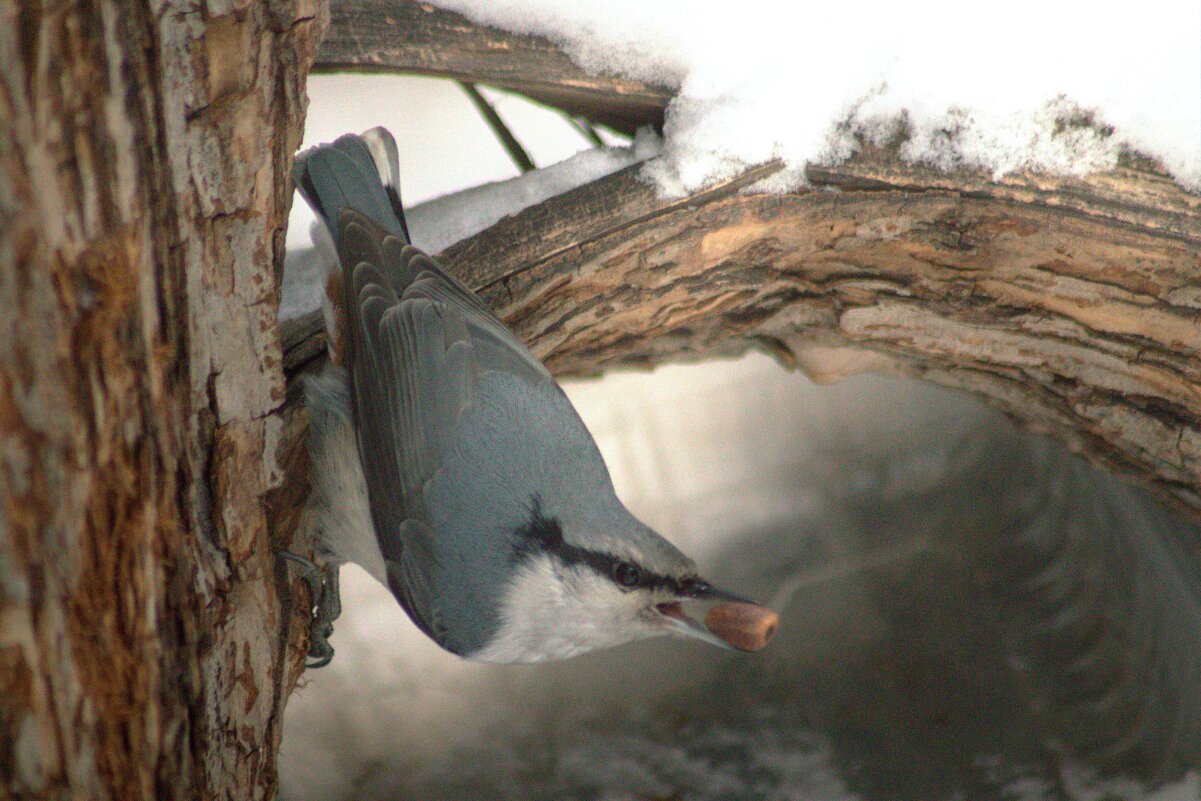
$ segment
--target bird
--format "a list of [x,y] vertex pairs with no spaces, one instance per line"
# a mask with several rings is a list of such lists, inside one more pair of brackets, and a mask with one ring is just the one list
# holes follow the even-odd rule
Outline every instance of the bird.
[[[334,652],[327,641],[337,612],[336,568],[353,561],[390,590],[413,623],[440,647],[467,660],[497,663],[553,661],[655,635],[681,634],[724,648],[758,650],[775,631],[776,613],[702,579],[693,560],[630,513],[617,497],[601,453],[567,396],[541,362],[471,290],[412,244],[400,199],[398,148],[389,131],[379,127],[301,152],[294,161],[293,182],[330,236],[338,259],[326,278],[325,312],[331,359],[321,373],[305,381],[313,487],[309,504],[335,597],[311,634],[310,656],[327,662]],[[691,602],[714,602],[738,614],[717,614],[710,627],[684,611]]]

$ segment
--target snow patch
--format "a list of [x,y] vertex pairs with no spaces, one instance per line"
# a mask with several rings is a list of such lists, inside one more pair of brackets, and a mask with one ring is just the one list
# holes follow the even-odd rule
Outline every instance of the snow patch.
[[1112,799],[1137,799],[1141,801],[1196,801],[1201,798],[1201,774],[1192,771],[1176,781],[1167,783],[1153,789],[1146,788],[1141,782],[1127,779],[1098,778],[1093,770],[1078,765],[1068,764],[1061,770],[1061,778],[1065,788],[1072,801],[1108,801]]
[[986,170],[998,177],[1020,169],[1076,176],[1114,167],[1124,147],[1155,157],[1184,187],[1201,192],[1201,3],[1178,0],[1141,3],[1124,14],[1094,3],[1021,1],[966,7],[943,0],[909,3],[784,4],[773,0],[743,0],[732,15],[728,5],[671,0],[438,0],[436,4],[487,25],[550,37],[586,70],[613,73],[679,90],[667,111],[663,160],[648,166],[649,174],[668,195],[692,191],[771,158],[784,158],[792,180],[775,186],[792,189],[802,181],[806,163],[834,164],[855,153],[861,139],[888,140],[903,128],[902,158],[947,169],[962,165]]

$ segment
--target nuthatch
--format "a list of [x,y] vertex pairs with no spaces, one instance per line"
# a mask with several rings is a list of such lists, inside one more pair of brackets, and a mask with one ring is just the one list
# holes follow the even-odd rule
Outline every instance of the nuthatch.
[[[306,384],[313,485],[311,507],[328,565],[353,561],[390,589],[416,625],[443,648],[468,659],[489,662],[529,662],[561,658],[674,631],[724,647],[757,650],[775,633],[776,613],[717,589],[699,577],[693,561],[632,516],[617,498],[598,448],[571,403],[543,365],[471,291],[410,243],[398,192],[399,174],[396,144],[388,132],[379,127],[360,136],[348,135],[299,155],[293,173],[296,185],[332,235],[341,269],[332,270],[326,288],[331,364]],[[692,600],[736,603],[740,614],[715,616],[726,623],[709,628],[685,614],[682,604]],[[315,627],[310,656],[333,656],[320,627]],[[332,616],[319,610],[329,634]]]

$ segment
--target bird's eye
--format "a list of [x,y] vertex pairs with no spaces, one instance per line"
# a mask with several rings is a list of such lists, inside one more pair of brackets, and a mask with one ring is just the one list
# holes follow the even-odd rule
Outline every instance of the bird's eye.
[[637,566],[627,562],[619,562],[615,567],[613,573],[615,581],[621,586],[629,588],[637,586],[641,581],[641,572]]

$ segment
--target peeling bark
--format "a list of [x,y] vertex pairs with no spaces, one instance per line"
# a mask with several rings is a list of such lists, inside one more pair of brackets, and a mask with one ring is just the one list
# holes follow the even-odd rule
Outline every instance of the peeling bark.
[[286,652],[285,622],[291,619],[271,546],[263,498],[282,478],[275,454],[283,423],[273,412],[285,397],[275,306],[290,188],[287,171],[302,128],[304,80],[321,27],[317,6],[300,0],[267,4],[83,2],[59,4],[4,0],[0,11],[0,307],[0,633],[0,796],[26,798],[273,798],[282,706],[298,654]]

